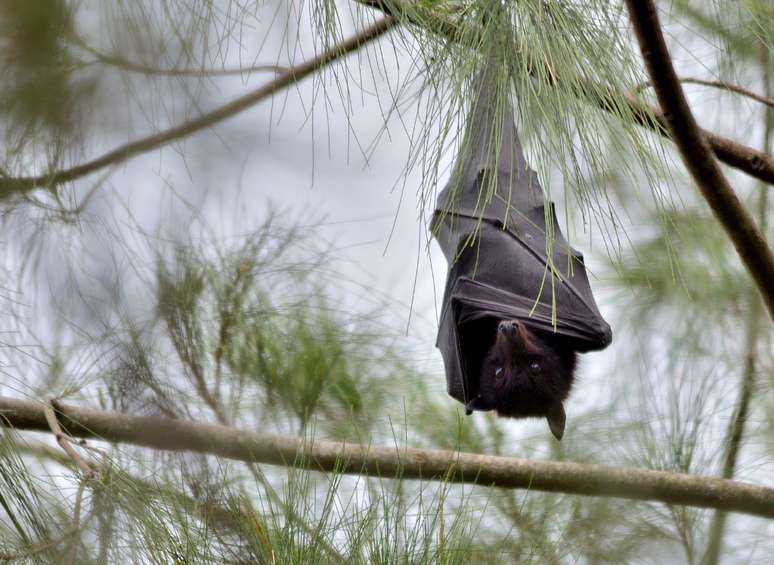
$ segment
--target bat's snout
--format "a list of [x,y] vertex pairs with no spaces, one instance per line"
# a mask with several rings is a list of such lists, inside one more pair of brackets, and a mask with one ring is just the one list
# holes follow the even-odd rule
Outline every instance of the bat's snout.
[[530,332],[524,324],[515,320],[503,320],[498,325],[498,339],[505,339],[514,349],[519,354],[531,349],[533,344],[530,336]]
[[518,336],[521,336],[524,332],[525,329],[523,323],[513,320],[505,320],[498,323],[498,331],[508,337],[514,339]]

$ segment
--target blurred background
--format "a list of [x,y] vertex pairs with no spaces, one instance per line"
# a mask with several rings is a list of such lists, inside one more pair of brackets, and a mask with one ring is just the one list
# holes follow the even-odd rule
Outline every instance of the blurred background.
[[[529,160],[557,206],[559,221],[572,245],[583,252],[600,310],[614,330],[613,346],[581,358],[580,378],[566,407],[569,427],[560,445],[542,421],[504,421],[486,413],[465,417],[461,406],[446,396],[443,367],[434,343],[447,266],[427,227],[436,191],[444,185],[463,129],[469,82],[482,63],[470,49],[455,47],[417,25],[400,25],[303,79],[170,142],[127,153],[125,145],[193,121],[261,87],[383,16],[355,2],[316,0],[311,2],[6,0],[0,4],[0,128],[0,196],[3,261],[0,395],[24,399],[63,398],[66,402],[135,414],[154,414],[294,435],[669,470],[772,484],[774,469],[771,323],[745,269],[668,142],[638,127],[623,109],[605,113],[577,94],[579,82],[542,88],[517,57],[511,72]],[[102,470],[101,480],[85,483],[47,435],[8,431],[0,455],[0,548],[23,561],[54,561],[65,550],[72,562],[411,562],[766,563],[774,553],[774,529],[761,519],[651,503],[318,474],[95,442],[89,454]],[[684,84],[701,127],[771,154],[774,137],[774,108],[722,85],[735,84],[773,100],[774,13],[768,2],[658,2],[678,74],[718,84]],[[617,3],[523,1],[508,6],[519,36],[562,77],[574,72],[654,105],[623,8]],[[764,231],[770,233],[769,186],[726,167],[730,182]],[[417,7],[450,17],[468,17],[489,4],[476,2],[426,2]],[[118,149],[103,165],[62,180],[51,171],[68,170]],[[75,511],[81,526],[67,531]]]

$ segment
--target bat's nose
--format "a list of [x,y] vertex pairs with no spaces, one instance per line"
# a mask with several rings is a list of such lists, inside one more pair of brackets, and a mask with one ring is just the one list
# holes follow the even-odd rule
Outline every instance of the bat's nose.
[[507,320],[505,321],[501,321],[498,325],[498,331],[506,335],[514,336],[520,331],[522,324],[519,322],[511,320]]

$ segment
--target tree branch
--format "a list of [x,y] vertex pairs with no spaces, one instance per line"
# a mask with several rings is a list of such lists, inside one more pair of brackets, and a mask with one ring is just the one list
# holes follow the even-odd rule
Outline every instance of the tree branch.
[[[765,183],[774,185],[774,158],[765,152],[739,143],[699,127],[701,133],[718,159],[727,165],[736,168]],[[628,94],[626,102],[637,124],[674,141],[665,114],[659,109],[645,103]],[[605,111],[612,112],[617,103],[613,95],[604,95],[590,94],[594,99],[595,104]]]
[[58,407],[55,401],[51,400],[43,407],[45,420],[51,431],[54,435],[59,445],[76,464],[86,478],[96,478],[96,473],[78,453],[73,446],[68,436],[64,434],[57,419],[55,411]]
[[[407,22],[456,42],[469,41],[469,47],[474,48],[473,33],[463,33],[460,23],[436,14],[429,10],[421,10],[406,0],[354,0],[355,2],[381,11],[398,18],[400,22]],[[718,159],[725,163],[769,184],[774,184],[774,156],[703,129],[700,129]],[[663,114],[657,109],[629,95],[627,103],[638,124],[671,139],[671,134]],[[587,97],[591,103],[608,112],[612,113],[620,104],[620,98],[610,94],[599,94],[608,90],[600,85],[587,82],[589,87],[577,90],[579,95]],[[554,71],[544,65],[540,68],[534,67],[531,71],[532,76],[551,85],[565,79],[556,76]],[[573,81],[580,84],[584,82],[574,77]],[[542,64],[535,60],[534,65]]]
[[169,129],[119,147],[85,163],[66,169],[51,171],[40,176],[18,177],[0,176],[0,201],[16,194],[43,187],[51,188],[69,181],[77,180],[103,168],[119,164],[135,156],[163,146],[204,129],[244,111],[289,85],[299,81],[323,67],[357,49],[367,42],[379,37],[393,27],[395,23],[393,18],[385,17],[354,36],[334,46],[312,59],[293,67],[267,84],[199,117]]
[[726,232],[762,294],[770,315],[774,320],[774,255],[753,219],[741,203],[724,176],[712,154],[709,144],[696,123],[674,69],[661,29],[656,8],[652,0],[626,0],[630,16],[646,66],[671,133],[687,167],[702,194]]
[[[742,482],[653,470],[564,462],[541,461],[438,450],[412,449],[329,441],[310,441],[300,438],[244,431],[224,426],[156,417],[133,416],[60,404],[60,421],[70,434],[77,437],[96,437],[106,441],[127,443],[162,450],[199,452],[237,460],[313,469],[319,471],[393,478],[435,480],[495,487],[633,499],[714,508],[774,518],[774,489]],[[47,431],[44,404],[0,396],[0,423],[20,429]]]
[[[774,99],[759,94],[735,84],[719,80],[712,80],[690,77],[679,77],[679,82],[685,84],[693,84],[705,86],[733,92],[749,98],[774,109]],[[635,92],[640,92],[645,89],[651,87],[652,83],[648,81],[641,84],[635,89]]]

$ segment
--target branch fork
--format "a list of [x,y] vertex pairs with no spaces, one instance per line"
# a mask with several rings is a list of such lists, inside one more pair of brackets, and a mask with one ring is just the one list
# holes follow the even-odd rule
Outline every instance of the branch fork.
[[93,469],[77,451],[73,445],[74,443],[83,444],[86,440],[82,440],[77,442],[63,431],[57,417],[57,412],[61,411],[58,404],[58,400],[52,398],[45,404],[44,409],[45,420],[60,446],[75,463],[86,479],[94,479],[98,477],[98,473]]

